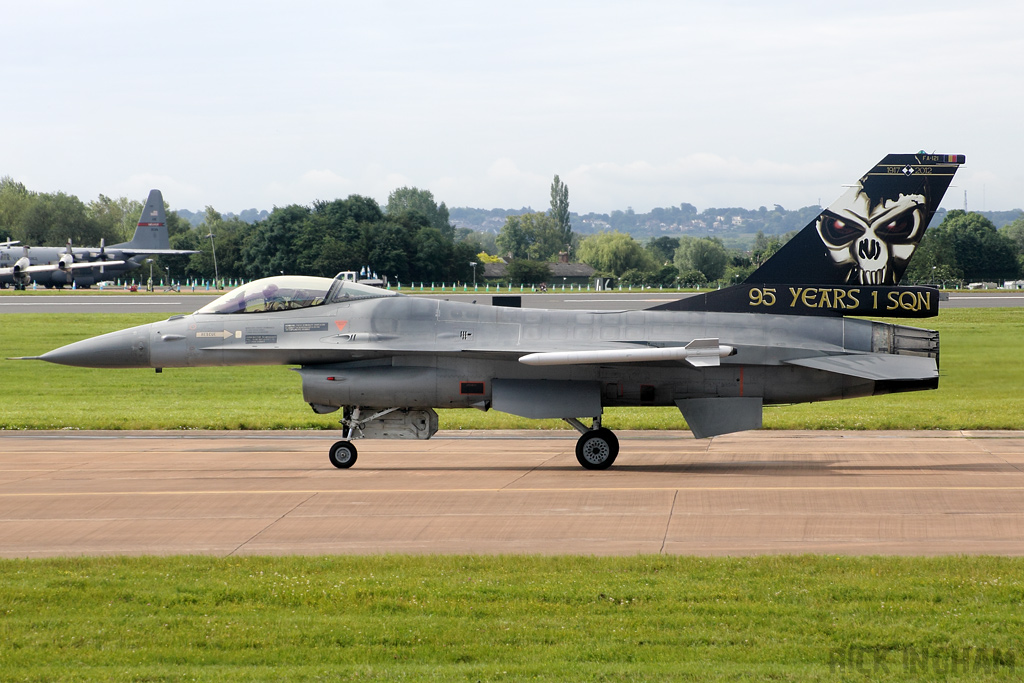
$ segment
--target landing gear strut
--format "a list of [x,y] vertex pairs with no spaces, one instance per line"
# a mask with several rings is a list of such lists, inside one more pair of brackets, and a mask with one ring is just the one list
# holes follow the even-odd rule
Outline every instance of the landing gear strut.
[[593,419],[592,425],[589,429],[576,418],[564,418],[566,422],[576,428],[581,434],[575,449],[578,462],[586,469],[599,470],[607,469],[614,463],[619,451],[619,446],[617,438],[611,430],[601,427],[601,420],[599,415]]
[[340,423],[345,427],[345,440],[339,441],[332,445],[329,451],[329,459],[332,465],[340,469],[346,469],[352,467],[357,459],[357,450],[351,441],[352,438],[361,435],[363,426],[372,420],[398,409],[394,408],[379,412],[368,418],[360,418],[361,408],[357,406],[343,411],[343,418]]
[[329,451],[329,458],[332,465],[339,468],[349,468],[356,462],[356,447],[351,443],[356,438],[428,438],[437,432],[437,414],[432,410],[415,410],[397,407],[381,409],[353,406],[344,408],[342,421],[344,440],[334,444]]

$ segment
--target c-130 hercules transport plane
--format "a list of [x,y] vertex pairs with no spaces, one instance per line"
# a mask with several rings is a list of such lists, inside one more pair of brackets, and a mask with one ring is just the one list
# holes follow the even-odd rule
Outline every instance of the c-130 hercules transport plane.
[[73,284],[87,288],[101,280],[114,279],[142,266],[146,256],[195,254],[199,252],[188,250],[175,250],[170,248],[162,193],[155,189],[150,192],[131,241],[106,247],[102,241],[100,247],[73,247],[69,239],[66,247],[20,246],[18,242],[7,241],[0,244],[0,288],[13,284],[16,289],[24,289],[32,282],[48,287],[61,287]]
[[345,437],[329,449],[330,462],[341,469],[356,463],[355,438],[430,438],[438,428],[437,407],[492,409],[530,418],[561,418],[578,430],[577,459],[585,469],[605,469],[615,461],[619,448],[615,434],[600,424],[606,406],[677,406],[697,438],[761,427],[763,405],[831,400],[937,388],[939,335],[927,329],[844,317],[871,315],[922,317],[938,314],[938,291],[929,287],[896,287],[963,156],[919,153],[887,156],[741,284],[640,311],[608,312],[504,308],[405,296],[339,279],[285,276],[261,279],[228,293],[193,313],[76,342],[33,358],[67,365],[104,368],[157,368],[285,364],[298,366],[304,399],[317,414],[341,410]]

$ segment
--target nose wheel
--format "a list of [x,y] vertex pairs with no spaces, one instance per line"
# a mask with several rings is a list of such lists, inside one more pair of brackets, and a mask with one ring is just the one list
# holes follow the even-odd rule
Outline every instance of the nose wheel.
[[576,446],[576,454],[578,462],[586,469],[597,470],[606,469],[612,465],[618,455],[619,447],[618,441],[613,432],[605,428],[598,428],[584,433],[579,439]]
[[329,458],[332,465],[340,469],[346,469],[351,467],[357,461],[357,450],[351,442],[343,440],[335,443],[329,450]]

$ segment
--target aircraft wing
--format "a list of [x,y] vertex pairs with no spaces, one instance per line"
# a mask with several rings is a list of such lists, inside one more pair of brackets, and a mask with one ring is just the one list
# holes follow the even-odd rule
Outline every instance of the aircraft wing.
[[[112,266],[121,265],[126,262],[122,260],[112,260],[110,261],[86,262],[76,262],[63,267],[58,264],[49,264],[30,266],[21,269],[19,273],[34,273],[49,272],[61,270],[88,268],[97,268],[107,266]],[[0,275],[10,275],[14,274],[14,269],[10,267],[0,268]]]
[[143,249],[131,249],[119,247],[114,248],[110,247],[111,250],[128,257],[141,256],[164,256],[187,255],[202,253],[196,250],[154,249],[147,248]]

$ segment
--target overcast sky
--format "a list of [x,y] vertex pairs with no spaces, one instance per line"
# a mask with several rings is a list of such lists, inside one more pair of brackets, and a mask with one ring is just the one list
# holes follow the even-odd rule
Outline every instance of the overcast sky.
[[925,151],[968,156],[942,206],[980,210],[1006,210],[1024,206],[1024,94],[1024,4],[1018,0],[813,2],[681,1],[357,2],[105,1],[0,0],[0,171],[35,191],[73,193],[87,203],[101,194],[144,200],[149,188],[160,188],[172,208],[234,212],[364,194],[385,203],[390,190],[407,184],[427,189],[450,206],[547,209],[553,174],[568,184],[571,209],[580,213],[692,203],[698,208],[826,205],[886,153]]

